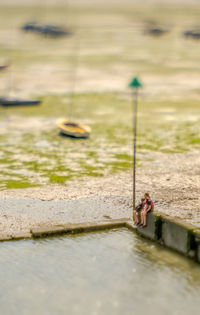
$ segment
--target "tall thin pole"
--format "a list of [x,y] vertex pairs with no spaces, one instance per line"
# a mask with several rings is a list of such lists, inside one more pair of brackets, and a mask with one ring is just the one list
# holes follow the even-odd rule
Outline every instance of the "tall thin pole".
[[73,49],[74,50],[73,53],[72,71],[71,74],[72,74],[71,81],[71,91],[70,96],[69,113],[69,119],[71,120],[74,113],[74,106],[75,90],[78,77],[78,70],[80,54],[80,39],[75,37],[75,41]]
[[136,193],[136,146],[137,128],[137,116],[138,98],[138,90],[136,87],[133,92],[133,209],[135,209]]
[[136,149],[137,131],[137,116],[138,98],[138,89],[142,87],[142,83],[139,81],[137,77],[134,77],[129,84],[129,87],[133,89],[133,210],[135,209],[136,193]]

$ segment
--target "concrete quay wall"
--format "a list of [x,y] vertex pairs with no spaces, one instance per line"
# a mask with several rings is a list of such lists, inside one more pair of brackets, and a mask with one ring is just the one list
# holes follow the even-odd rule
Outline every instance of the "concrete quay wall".
[[200,263],[200,230],[193,226],[182,221],[164,216],[158,213],[149,213],[147,219],[147,227],[144,228],[140,227],[136,227],[137,232],[142,236],[149,239],[156,241],[156,242],[180,253],[195,260]]

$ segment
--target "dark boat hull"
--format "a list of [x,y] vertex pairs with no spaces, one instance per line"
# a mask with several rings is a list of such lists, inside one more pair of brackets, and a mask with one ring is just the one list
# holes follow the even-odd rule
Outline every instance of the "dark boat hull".
[[67,30],[60,26],[56,25],[45,25],[34,23],[30,22],[32,23],[26,23],[21,29],[27,32],[32,32],[42,34],[42,35],[56,38],[57,37],[68,36],[72,34],[71,31]]
[[0,71],[5,70],[8,66],[9,65],[0,65]]
[[0,98],[0,105],[6,107],[24,106],[29,106],[38,105],[42,102],[41,101],[37,100],[24,100],[16,99],[12,100]]

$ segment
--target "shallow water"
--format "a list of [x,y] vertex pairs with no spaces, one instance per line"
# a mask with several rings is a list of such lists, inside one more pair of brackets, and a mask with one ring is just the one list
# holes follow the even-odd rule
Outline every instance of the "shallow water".
[[200,304],[200,266],[172,252],[148,242],[126,229],[119,229],[110,231],[69,236],[64,236],[38,240],[31,240],[1,243],[0,268],[0,314],[18,314],[22,315],[37,314],[78,314],[82,315],[113,314],[178,314],[182,315],[192,313],[193,315],[199,314]]

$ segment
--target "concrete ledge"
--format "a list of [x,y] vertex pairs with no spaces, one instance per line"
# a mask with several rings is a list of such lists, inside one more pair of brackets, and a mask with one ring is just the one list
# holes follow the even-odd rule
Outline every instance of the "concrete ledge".
[[15,240],[25,239],[32,238],[32,235],[30,231],[26,231],[22,232],[16,232],[10,235],[4,234],[0,234],[0,242],[6,241]]
[[34,228],[30,230],[32,237],[39,237],[51,235],[55,234],[59,234],[64,233],[64,226],[60,226],[61,225],[57,226],[45,226],[37,228]]
[[32,237],[32,235],[30,231],[26,231],[28,232],[17,232],[11,235],[11,238],[14,240],[27,239]]
[[187,228],[182,225],[180,225],[177,223],[169,221],[164,219],[162,225],[162,238],[163,244],[170,248],[171,248],[184,254],[187,255],[190,249],[188,242],[189,242],[189,232]]
[[0,234],[0,241],[2,242],[3,241],[7,241],[12,240],[12,236],[10,235],[4,234]]
[[51,226],[32,229],[31,232],[32,236],[35,238],[51,235],[61,234],[70,233],[77,233],[93,231],[98,230],[102,230],[121,227],[125,227],[128,219],[125,218],[123,219],[108,220],[97,222],[95,222],[70,224],[55,226],[51,227]]
[[155,215],[151,212],[147,215],[147,226],[145,228],[138,226],[137,227],[137,232],[141,235],[149,239],[154,240],[158,240],[157,225],[157,219]]
[[196,258],[199,263],[200,263],[200,233],[199,231],[195,231],[194,233],[195,237],[196,251]]
[[133,221],[129,220],[130,221],[126,221],[125,226],[130,230],[135,232],[137,229],[137,228]]
[[149,213],[147,219],[147,227],[143,228],[137,226],[137,232],[142,236],[150,239],[156,241],[165,246],[197,261],[200,262],[200,230],[196,229],[195,227],[180,220],[169,218],[158,213]]

